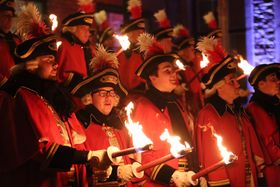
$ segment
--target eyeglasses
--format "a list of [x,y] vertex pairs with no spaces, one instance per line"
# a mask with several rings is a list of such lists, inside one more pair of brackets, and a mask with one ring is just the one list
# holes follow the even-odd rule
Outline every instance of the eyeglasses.
[[100,89],[100,90],[95,91],[92,93],[98,93],[99,96],[104,97],[110,97],[108,96],[115,97],[116,95],[116,94],[114,90],[104,90]]

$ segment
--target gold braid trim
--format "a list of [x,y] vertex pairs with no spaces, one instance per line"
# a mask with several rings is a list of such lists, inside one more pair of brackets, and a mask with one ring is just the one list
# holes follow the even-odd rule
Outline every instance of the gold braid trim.
[[155,166],[151,174],[150,178],[151,178],[154,182],[159,172],[164,165],[165,164],[162,164]]
[[208,179],[208,184],[211,186],[217,186],[226,185],[230,184],[230,183],[229,179],[224,179],[224,180],[210,181]]

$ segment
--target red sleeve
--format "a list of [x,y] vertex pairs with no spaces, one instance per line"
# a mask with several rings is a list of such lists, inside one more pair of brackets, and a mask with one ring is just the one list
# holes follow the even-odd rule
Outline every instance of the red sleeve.
[[273,162],[278,160],[279,162],[280,158],[280,144],[279,129],[277,128],[277,124],[274,118],[266,113],[263,109],[254,103],[250,103],[248,106],[248,110],[252,116],[253,118],[255,127],[257,132],[265,146]]

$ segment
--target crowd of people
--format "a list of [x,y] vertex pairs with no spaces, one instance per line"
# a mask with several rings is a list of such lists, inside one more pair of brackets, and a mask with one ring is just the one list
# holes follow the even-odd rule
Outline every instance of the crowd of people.
[[[254,91],[248,103],[241,102],[241,89],[237,77],[239,58],[223,49],[219,30],[201,38],[196,42],[187,28],[180,24],[172,27],[163,9],[154,14],[159,27],[152,33],[147,33],[145,29],[146,20],[142,17],[141,0],[129,0],[127,8],[131,15],[130,19],[121,26],[120,31],[123,35],[127,35],[131,44],[129,48],[118,53],[114,32],[106,20],[106,11],[95,12],[79,11],[71,14],[62,20],[60,36],[53,34],[41,18],[39,11],[34,4],[29,3],[19,12],[15,12],[15,2],[11,0],[2,0],[0,4],[0,142],[1,149],[0,160],[0,186],[56,186],[60,187],[97,186],[176,186],[180,187],[191,186],[253,187],[262,186],[275,187],[280,185],[280,89],[280,63],[274,63],[257,65],[249,75],[248,80]],[[143,132],[152,142],[152,148],[147,151],[133,153],[114,159],[110,158],[109,148],[115,147],[121,150],[133,147],[131,133],[126,127],[125,107],[131,100],[134,104],[132,120],[141,124]],[[170,145],[160,139],[161,134],[167,130],[172,136],[178,136],[181,143],[187,142],[192,147],[192,152],[144,170],[144,176],[135,171],[135,167],[146,164],[170,154]],[[197,179],[192,178],[196,173],[212,166],[222,159],[218,136],[222,138],[222,145],[237,157],[232,163],[223,165]],[[209,64],[201,69],[202,53],[207,57]],[[12,24],[16,25],[16,32],[12,33]]]

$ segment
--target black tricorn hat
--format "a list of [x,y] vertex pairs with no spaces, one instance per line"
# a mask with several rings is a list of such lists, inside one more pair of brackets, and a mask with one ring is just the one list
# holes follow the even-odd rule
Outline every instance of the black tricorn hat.
[[49,34],[51,35],[47,35],[34,38],[27,40],[17,46],[14,53],[16,57],[16,64],[21,63],[34,59],[39,56],[46,55],[52,55],[56,56],[57,52],[56,38],[55,35]]
[[81,97],[85,95],[102,87],[112,87],[115,91],[120,97],[125,97],[128,93],[121,83],[119,78],[119,74],[117,70],[113,68],[108,68],[98,72],[97,72],[93,75],[86,78],[82,80],[71,90],[71,94]]
[[274,73],[279,74],[280,68],[280,64],[278,63],[274,63],[270,64],[263,64],[256,66],[250,74],[248,80],[251,86],[256,86],[259,81],[263,79],[268,75],[272,73]]
[[154,34],[157,40],[160,40],[166,38],[172,38],[173,28],[171,27],[167,28],[158,29],[158,30],[154,32]]
[[81,12],[77,12],[77,13],[72,14],[63,19],[62,24],[64,26],[69,26],[86,25],[91,26],[93,22],[93,14],[85,13]]
[[173,40],[172,38],[173,46],[173,50],[176,51],[182,50],[191,46],[194,46],[195,42],[193,37],[191,37],[188,29],[184,26],[180,24],[179,24],[175,26],[173,30]]
[[145,19],[143,18],[138,18],[140,19],[135,19],[128,21],[124,24],[121,27],[121,33],[123,34],[127,33],[131,31],[138,30],[145,30]]
[[1,0],[0,3],[0,10],[6,10],[14,12],[13,13],[14,15],[15,11],[15,4],[14,0]]
[[237,62],[230,56],[226,56],[221,62],[214,65],[210,68],[208,72],[204,75],[202,79],[202,83],[204,84],[207,89],[211,89],[216,83],[222,80],[227,75],[231,73],[235,73],[237,69]]
[[146,80],[147,80],[149,76],[151,71],[158,65],[163,62],[173,62],[178,59],[180,58],[177,54],[173,53],[166,54],[162,53],[163,54],[157,54],[152,56],[146,60],[140,65],[136,71],[136,74],[142,78]]

